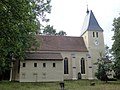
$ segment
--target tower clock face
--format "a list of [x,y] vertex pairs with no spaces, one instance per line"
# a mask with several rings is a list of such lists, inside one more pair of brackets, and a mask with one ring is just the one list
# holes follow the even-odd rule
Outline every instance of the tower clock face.
[[95,40],[94,43],[95,45],[99,45],[99,44],[98,40]]

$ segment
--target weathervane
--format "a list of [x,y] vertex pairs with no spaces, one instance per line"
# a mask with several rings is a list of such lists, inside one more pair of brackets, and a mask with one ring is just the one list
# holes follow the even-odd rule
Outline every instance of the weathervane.
[[89,12],[88,5],[88,1],[86,0],[87,12],[86,10],[87,15]]
[[88,7],[88,3],[87,5],[87,9],[86,13],[88,14],[89,12]]

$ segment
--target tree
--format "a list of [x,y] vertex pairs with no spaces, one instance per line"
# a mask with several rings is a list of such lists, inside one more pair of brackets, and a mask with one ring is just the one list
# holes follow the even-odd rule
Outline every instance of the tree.
[[[106,81],[106,82],[110,79],[112,78],[109,78],[109,74],[112,70],[112,64],[108,62],[107,62],[104,60],[108,58],[102,58],[97,60],[99,61],[96,63],[98,66],[97,72],[95,74],[96,77],[102,81]],[[111,75],[111,74],[110,73],[110,75]]]
[[53,27],[53,26],[48,25],[44,28],[43,33],[45,35],[56,35],[56,31]]
[[105,46],[105,53],[104,57],[108,58],[111,62],[114,62],[114,58],[112,54],[112,50],[106,45]]
[[114,69],[116,76],[116,78],[120,79],[120,17],[116,18],[115,18],[113,22],[113,29],[112,30],[114,31],[114,35],[113,38],[114,42],[112,46],[113,55],[115,59]]
[[61,31],[58,32],[57,35],[62,36],[66,36],[67,35],[66,32],[65,32],[61,30]]
[[[50,13],[51,8],[50,4],[50,0],[0,0],[0,75],[1,75],[8,69],[10,69],[10,55],[12,54],[16,60],[20,60],[20,59],[24,58],[25,52],[31,49],[31,46],[35,46],[39,44],[38,43],[34,37],[36,33],[40,28],[41,24],[41,21],[46,21],[48,21],[49,20],[45,18],[46,14],[46,13]],[[38,18],[41,20],[40,22],[38,22]]]
[[63,36],[67,35],[66,32],[62,31],[62,30],[57,33],[56,31],[57,30],[53,28],[53,26],[48,25],[44,28],[43,29],[43,33],[40,34],[46,35],[50,35]]
[[111,60],[108,59],[112,57],[109,57],[108,49],[109,49],[107,45],[105,48],[105,54],[103,58],[101,52],[100,55],[100,59],[99,57],[97,63],[94,63],[98,66],[97,73],[96,71],[95,76],[99,79],[103,81],[106,81],[107,82],[109,78],[109,75],[112,75],[110,73],[112,70],[112,64]]

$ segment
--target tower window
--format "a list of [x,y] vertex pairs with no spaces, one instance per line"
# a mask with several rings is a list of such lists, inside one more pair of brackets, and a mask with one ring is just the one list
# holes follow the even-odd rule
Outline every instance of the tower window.
[[37,63],[34,63],[34,67],[37,67]]
[[53,63],[53,67],[56,67],[56,65],[57,64]]
[[43,63],[43,67],[46,67],[46,63]]
[[81,74],[85,74],[85,59],[83,58],[81,58]]
[[95,37],[95,32],[93,32],[93,37]]
[[64,74],[68,74],[68,58],[65,58],[64,61]]
[[23,63],[23,67],[26,67],[26,63]]
[[96,32],[96,37],[98,37],[98,32]]

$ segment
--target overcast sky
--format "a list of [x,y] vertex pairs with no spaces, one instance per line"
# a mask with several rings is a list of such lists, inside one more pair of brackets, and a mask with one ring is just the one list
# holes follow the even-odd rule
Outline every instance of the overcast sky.
[[88,3],[88,9],[93,11],[94,14],[99,24],[104,31],[104,38],[105,44],[107,44],[110,48],[111,46],[113,41],[111,39],[113,35],[112,28],[113,19],[116,17],[118,17],[120,12],[120,0],[51,0],[52,10],[50,16],[49,15],[50,21],[50,25],[53,25],[56,30],[58,31],[62,30],[66,32],[67,34],[67,36],[80,36],[81,30],[84,20],[85,15],[86,15],[87,5]]

